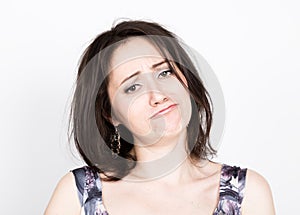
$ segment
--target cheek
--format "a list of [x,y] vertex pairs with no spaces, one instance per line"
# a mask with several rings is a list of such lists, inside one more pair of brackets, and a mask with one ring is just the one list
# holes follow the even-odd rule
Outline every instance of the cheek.
[[192,109],[191,106],[191,98],[189,93],[185,87],[178,81],[177,82],[177,83],[169,87],[169,92],[170,98],[174,101],[179,103],[180,111],[180,116],[183,124],[186,125],[189,123],[191,116]]
[[185,84],[186,83],[181,83],[177,78],[173,78],[166,83],[161,86],[161,89],[165,95],[168,95],[171,99],[174,98],[174,100],[182,102],[189,100],[189,93],[183,84]]
[[151,126],[149,122],[149,120],[150,114],[145,105],[145,104],[149,102],[150,101],[147,101],[146,97],[140,97],[140,98],[132,100],[132,101],[128,107],[127,116],[128,129],[132,131],[135,134],[141,136],[148,135],[151,130]]
[[150,115],[148,110],[145,109],[145,103],[149,102],[145,96],[138,96],[140,97],[135,97],[127,99],[120,99],[122,98],[116,99],[116,100],[113,106],[115,116],[117,121],[122,124],[129,130],[134,134],[141,135],[145,135],[149,133],[151,128],[149,124],[149,119]]
[[125,120],[126,122],[127,111],[129,106],[129,102],[121,97],[119,96],[115,96],[112,100],[111,98],[112,111],[112,115],[113,121],[117,123],[118,124],[124,124]]

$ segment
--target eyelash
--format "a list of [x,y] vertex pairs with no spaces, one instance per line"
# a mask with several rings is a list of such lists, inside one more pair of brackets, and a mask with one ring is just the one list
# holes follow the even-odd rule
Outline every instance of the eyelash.
[[166,70],[165,70],[159,73],[158,78],[160,78],[160,76],[164,73],[168,73],[168,75],[167,75],[162,78],[173,75],[174,71],[173,73],[173,70],[169,69]]
[[[173,70],[170,69],[166,69],[168,70],[165,70],[161,72],[158,74],[158,78],[161,79],[166,78],[174,74]],[[141,84],[134,84],[132,85],[127,88],[126,88],[124,92],[128,94],[135,92],[137,90],[136,88],[141,86]]]
[[136,92],[136,87],[141,85],[139,84],[134,84],[129,87],[125,89],[125,93],[129,94],[134,92],[135,90]]

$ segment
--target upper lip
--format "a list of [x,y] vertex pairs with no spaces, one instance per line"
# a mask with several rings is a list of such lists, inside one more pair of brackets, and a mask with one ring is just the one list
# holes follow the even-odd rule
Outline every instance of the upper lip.
[[160,113],[166,110],[171,107],[178,105],[176,104],[172,104],[154,113],[150,118],[154,118],[156,116]]

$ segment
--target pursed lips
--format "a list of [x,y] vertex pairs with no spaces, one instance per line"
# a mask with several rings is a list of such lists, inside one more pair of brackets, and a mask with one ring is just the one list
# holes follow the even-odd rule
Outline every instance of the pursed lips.
[[173,104],[167,107],[162,109],[151,116],[150,119],[152,119],[159,116],[163,115],[173,110],[177,105],[178,104]]

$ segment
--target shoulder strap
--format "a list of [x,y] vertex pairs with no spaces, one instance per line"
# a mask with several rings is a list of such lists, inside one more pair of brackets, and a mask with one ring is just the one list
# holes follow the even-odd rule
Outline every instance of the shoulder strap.
[[84,167],[72,170],[73,173],[75,177],[76,185],[77,186],[79,199],[84,211],[84,214],[88,215],[95,214],[107,214],[107,213],[102,201],[102,186],[101,181],[96,171],[95,171],[91,168],[87,166],[84,166]]
[[240,169],[238,175],[238,187],[239,191],[240,201],[239,203],[241,204],[244,197],[245,186],[246,180],[246,176],[247,170],[245,167],[244,169]]
[[241,214],[241,206],[244,195],[245,182],[247,169],[241,169],[240,167],[225,165],[225,163],[222,167],[220,181],[219,201],[218,205],[217,210],[219,213],[230,214],[237,214],[237,215]]
[[74,175],[77,189],[79,200],[81,204],[82,207],[83,203],[83,199],[84,187],[86,174],[85,172],[85,168],[83,167],[79,168],[78,168],[71,171],[73,174]]

